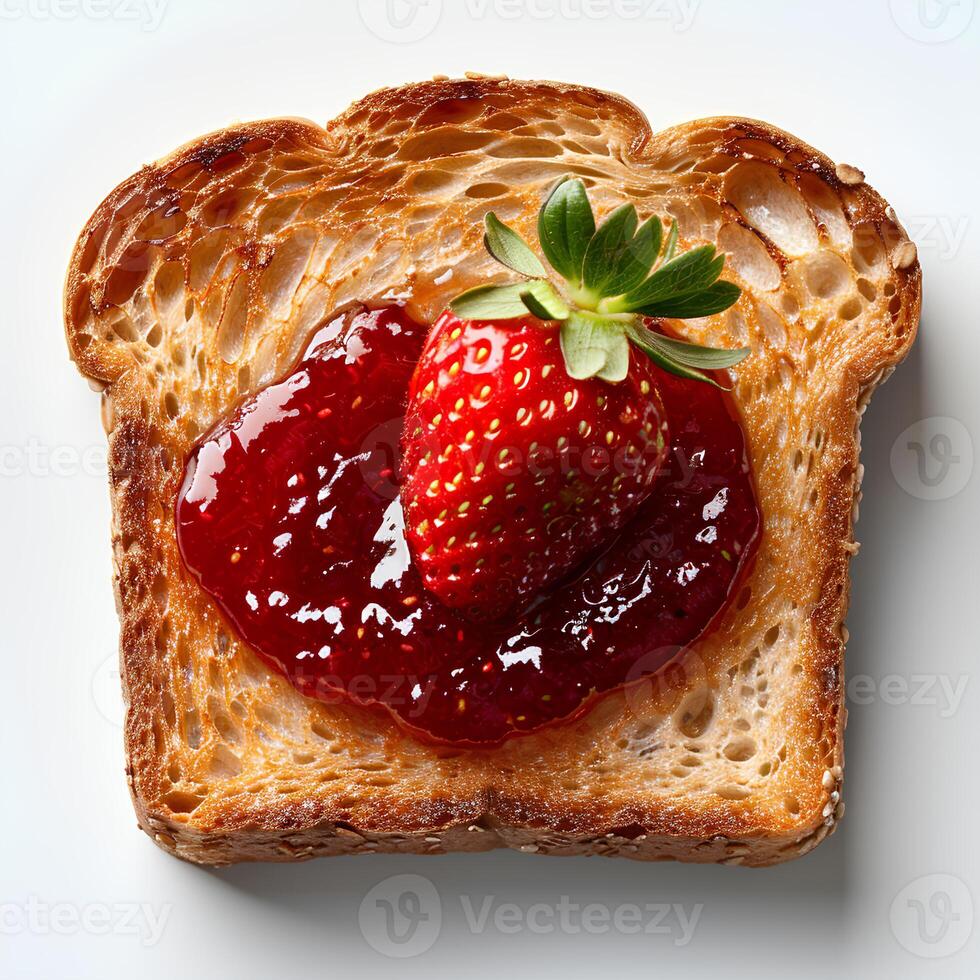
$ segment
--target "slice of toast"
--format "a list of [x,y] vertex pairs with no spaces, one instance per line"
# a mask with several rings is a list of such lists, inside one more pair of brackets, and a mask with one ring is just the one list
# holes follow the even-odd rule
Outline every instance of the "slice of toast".
[[[110,455],[115,581],[120,617],[129,781],[140,824],[163,848],[191,861],[213,864],[374,851],[429,853],[509,847],[534,852],[767,865],[805,853],[831,832],[842,812],[843,653],[853,525],[860,485],[858,422],[871,393],[909,351],[919,322],[920,272],[914,249],[893,213],[857,172],[767,124],[733,117],[699,120],[653,135],[641,112],[618,96],[570,85],[473,77],[404,86],[371,94],[324,128],[290,118],[245,124],[202,138],[125,181],[99,207],[79,238],[68,275],[65,312],[69,351],[83,373],[101,388]],[[717,628],[687,653],[681,667],[607,696],[582,718],[481,751],[423,744],[378,711],[305,699],[244,646],[180,562],[172,512],[185,458],[196,439],[244,397],[288,370],[317,324],[345,303],[403,298],[414,316],[430,321],[453,295],[497,272],[481,245],[483,215],[490,208],[530,239],[538,206],[553,180],[567,174],[581,175],[602,214],[624,201],[677,221],[683,248],[713,242],[729,255],[725,274],[745,291],[737,305],[721,315],[676,324],[691,341],[755,352],[733,372],[766,526],[757,561]]]

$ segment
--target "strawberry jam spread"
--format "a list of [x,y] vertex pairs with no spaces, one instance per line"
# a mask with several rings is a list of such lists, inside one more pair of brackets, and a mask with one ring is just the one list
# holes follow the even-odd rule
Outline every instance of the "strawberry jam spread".
[[341,315],[317,333],[293,373],[247,400],[199,443],[189,460],[176,507],[178,541],[185,563],[246,642],[308,697],[385,706],[407,727],[430,739],[470,745],[491,744],[576,714],[596,695],[658,670],[712,625],[754,553],[761,521],[741,429],[725,395],[706,384],[655,370],[671,439],[668,453],[650,497],[610,544],[533,602],[524,613],[493,623],[476,623],[427,592],[411,559],[397,483],[398,450],[409,383],[428,331],[396,307]]

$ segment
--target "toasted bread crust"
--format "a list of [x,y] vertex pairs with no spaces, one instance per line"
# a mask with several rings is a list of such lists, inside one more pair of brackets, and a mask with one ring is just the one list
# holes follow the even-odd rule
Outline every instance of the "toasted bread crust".
[[[64,315],[69,349],[81,372],[102,388],[110,457],[116,592],[120,614],[128,779],[141,826],[164,848],[194,862],[217,864],[367,851],[434,852],[511,847],[540,852],[768,865],[806,852],[832,831],[842,810],[843,657],[853,524],[860,485],[858,422],[872,391],[910,350],[919,321],[921,273],[904,231],[879,195],[857,176],[788,134],[753,120],[713,117],[654,134],[638,109],[616,95],[548,82],[470,79],[429,82],[374,92],[324,128],[299,120],[274,120],[233,127],[194,142],[122,183],[97,210],[79,237],[68,275]],[[308,702],[241,645],[179,562],[171,512],[184,459],[198,435],[243,397],[287,369],[316,323],[344,304],[404,294],[416,316],[431,317],[452,294],[492,272],[480,252],[479,218],[491,206],[526,231],[547,184],[566,171],[584,175],[603,211],[625,198],[679,220],[683,244],[717,241],[745,295],[732,312],[682,325],[692,340],[723,345],[748,341],[756,352],[738,371],[737,389],[767,529],[746,589],[712,633],[689,651],[684,673],[608,695],[585,718],[487,750],[452,751],[419,743],[381,712]]]

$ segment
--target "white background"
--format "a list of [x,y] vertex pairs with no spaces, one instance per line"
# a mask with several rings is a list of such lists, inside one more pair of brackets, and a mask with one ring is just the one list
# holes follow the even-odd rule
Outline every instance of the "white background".
[[[0,681],[0,977],[13,978],[205,977],[612,975],[956,977],[975,975],[979,959],[972,901],[980,898],[977,817],[978,530],[973,450],[980,428],[980,236],[977,194],[980,21],[973,0],[734,2],[723,0],[423,0],[418,9],[395,0],[391,19],[382,0],[205,3],[179,0],[0,0],[2,410],[0,420],[3,675]],[[804,860],[769,870],[540,858],[515,853],[437,858],[344,858],[291,866],[246,866],[214,872],[176,862],[137,831],[124,784],[115,657],[117,627],[110,586],[109,519],[97,401],[66,359],[60,315],[61,283],[75,235],[104,194],[141,164],[200,134],[240,119],[289,114],[325,121],[371,88],[466,70],[575,81],[620,91],[646,110],[655,128],[704,115],[731,113],[767,119],[868,173],[918,240],[926,280],[922,335],[914,354],[876,398],[864,425],[866,478],[847,658],[851,687],[845,820],[836,835]],[[357,915],[367,891],[395,874],[422,875],[432,883],[409,881],[429,917],[390,960],[374,897],[397,899],[403,882],[386,882]],[[672,903],[697,922],[687,937],[673,908],[657,933],[632,935],[600,919],[619,907]],[[564,895],[569,905],[600,904],[599,920],[556,911]],[[488,922],[470,924],[466,909],[476,916],[491,898]],[[918,452],[926,453],[925,483],[916,467]]]

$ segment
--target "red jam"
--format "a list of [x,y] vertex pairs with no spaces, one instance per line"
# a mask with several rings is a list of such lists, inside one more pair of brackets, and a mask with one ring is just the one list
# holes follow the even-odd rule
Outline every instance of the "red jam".
[[670,424],[671,452],[650,498],[613,544],[512,622],[475,625],[426,591],[409,557],[395,475],[407,387],[427,331],[397,308],[341,316],[319,332],[292,374],[249,399],[205,438],[190,457],[177,506],[177,538],[185,562],[245,641],[307,696],[385,706],[406,726],[435,740],[475,745],[494,743],[574,715],[594,696],[657,670],[711,626],[756,548],[760,519],[742,433],[725,396],[713,387],[660,372],[661,393]]

